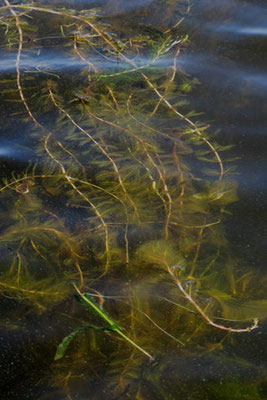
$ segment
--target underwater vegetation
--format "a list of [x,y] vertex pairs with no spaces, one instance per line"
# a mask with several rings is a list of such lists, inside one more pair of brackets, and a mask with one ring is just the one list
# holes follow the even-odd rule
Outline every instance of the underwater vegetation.
[[[41,364],[39,381],[46,382],[49,388],[47,398],[53,398],[55,389],[59,399],[96,398],[176,399],[178,395],[196,399],[207,395],[211,398],[230,399],[259,398],[260,388],[252,383],[263,372],[239,357],[225,360],[235,370],[254,371],[244,390],[241,374],[237,381],[227,379],[223,390],[214,382],[208,387],[202,382],[199,396],[186,394],[183,373],[177,366],[187,361],[189,370],[193,369],[196,357],[200,357],[202,366],[215,364],[225,345],[229,350],[243,335],[253,335],[266,315],[267,301],[264,297],[267,282],[231,256],[222,221],[232,216],[227,206],[238,200],[232,160],[226,155],[229,147],[218,142],[209,125],[191,108],[186,96],[199,83],[179,68],[179,54],[189,46],[189,38],[180,32],[180,25],[190,12],[191,4],[177,1],[154,1],[150,6],[153,12],[164,12],[165,22],[157,28],[136,21],[138,29],[126,24],[111,23],[101,8],[73,9],[73,2],[57,3],[53,2],[21,1],[17,4],[3,0],[0,9],[1,49],[9,53],[9,68],[1,74],[1,101],[5,103],[5,113],[18,121],[21,129],[30,140],[36,156],[36,161],[2,179],[1,195],[0,274],[0,293],[3,303],[1,330],[4,336],[22,332],[25,338],[35,322],[44,341],[36,335],[30,346],[34,362]],[[177,382],[167,383],[168,370],[175,370],[182,383],[178,391]],[[10,129],[8,118],[4,128]],[[55,67],[51,68],[50,60],[54,60]]]

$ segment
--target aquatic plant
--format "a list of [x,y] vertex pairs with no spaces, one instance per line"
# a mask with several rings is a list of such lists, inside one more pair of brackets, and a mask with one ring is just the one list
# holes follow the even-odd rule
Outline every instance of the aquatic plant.
[[105,327],[98,327],[93,325],[89,325],[78,328],[64,339],[62,343],[58,347],[57,352],[55,356],[55,361],[63,357],[67,348],[69,345],[71,340],[81,331],[87,329],[92,329],[116,332],[119,335],[127,342],[129,343],[140,351],[152,360],[153,358],[152,356],[139,346],[123,333],[121,328],[115,323],[107,313],[95,300],[90,294],[86,293],[87,294],[82,294],[78,288],[74,285],[75,288],[78,293],[77,299],[81,302],[84,307],[91,309],[105,321],[109,325]]
[[[103,370],[103,358],[110,368],[103,373],[112,377],[114,394],[127,393],[143,362],[142,353],[150,359],[161,356],[168,349],[187,348],[193,353],[200,343],[204,351],[214,351],[208,340],[209,329],[218,329],[218,346],[222,346],[229,333],[249,332],[258,327],[258,313],[236,318],[231,313],[235,308],[235,299],[250,293],[247,274],[236,275],[230,262],[224,262],[230,256],[222,224],[227,205],[237,200],[236,185],[231,175],[231,164],[220,154],[230,148],[211,139],[209,124],[203,123],[187,102],[187,95],[197,82],[179,69],[179,54],[187,46],[188,37],[177,32],[186,14],[171,26],[154,30],[142,27],[128,36],[121,26],[107,24],[99,9],[75,10],[40,2],[13,4],[8,0],[4,0],[5,5],[0,8],[1,31],[5,33],[4,45],[15,65],[15,74],[9,73],[2,78],[3,94],[14,107],[9,113],[15,114],[34,142],[38,163],[4,180],[0,191],[4,204],[0,214],[8,214],[0,238],[2,250],[0,285],[1,294],[15,301],[22,311],[27,304],[32,312],[51,313],[57,306],[60,320],[69,318],[63,310],[73,293],[73,281],[81,304],[104,320],[107,326],[88,324],[88,316],[73,316],[72,329],[64,332],[57,342],[56,362],[53,366],[55,384],[64,388],[71,399],[71,381],[84,370],[80,362],[88,352],[94,353],[96,373]],[[47,42],[65,63],[76,63],[77,73],[53,70],[45,60],[40,62]],[[109,304],[102,309],[94,300],[93,291]],[[176,1],[158,5],[170,13]],[[111,336],[116,335],[107,347],[102,337],[104,332]],[[133,347],[130,356],[128,343]],[[189,1],[185,12],[190,11]],[[88,345],[88,329],[91,341]]]

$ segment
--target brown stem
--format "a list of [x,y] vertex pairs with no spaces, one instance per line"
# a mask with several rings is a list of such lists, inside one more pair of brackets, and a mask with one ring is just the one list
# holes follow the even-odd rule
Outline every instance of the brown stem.
[[216,328],[230,332],[237,333],[249,332],[257,328],[258,328],[258,319],[256,318],[253,319],[253,325],[249,327],[241,329],[236,329],[231,327],[227,327],[223,325],[218,324],[211,320],[210,318],[205,312],[184,288],[180,280],[177,275],[173,271],[171,267],[170,267],[166,264],[167,269],[172,278],[180,290],[183,295],[192,305],[206,322],[208,324]]

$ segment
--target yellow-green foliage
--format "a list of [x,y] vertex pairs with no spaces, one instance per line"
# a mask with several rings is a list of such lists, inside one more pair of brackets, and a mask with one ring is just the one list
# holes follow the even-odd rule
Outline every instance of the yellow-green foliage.
[[[153,399],[153,384],[148,396],[136,379],[142,375],[143,355],[183,354],[187,358],[197,350],[210,352],[218,348],[209,341],[209,332],[221,350],[225,337],[212,326],[206,315],[232,319],[263,317],[266,300],[246,299],[239,309],[237,298],[252,296],[250,275],[235,271],[231,262],[226,269],[225,262],[231,258],[223,227],[226,206],[237,200],[236,187],[221,153],[227,148],[213,140],[211,130],[190,108],[186,96],[198,82],[177,69],[180,50],[186,46],[187,36],[179,33],[179,26],[190,11],[190,3],[171,1],[152,3],[164,18],[161,23],[169,28],[138,25],[133,29],[122,23],[106,21],[100,9],[77,10],[57,6],[52,2],[4,2],[0,9],[1,46],[14,57],[14,71],[2,77],[2,95],[11,108],[7,109],[7,118],[16,116],[18,123],[32,140],[32,146],[38,162],[24,171],[4,178],[0,193],[2,204],[0,211],[2,226],[0,237],[1,262],[0,279],[0,294],[4,300],[11,303],[12,315],[16,315],[18,306],[21,320],[26,323],[29,314],[37,318],[37,309],[50,327],[59,327],[55,339],[45,350],[45,364],[49,366],[49,381],[62,390],[58,398],[75,398],[77,383],[84,387],[83,398],[91,397],[90,378],[103,374],[112,389],[109,398]],[[84,290],[99,300],[97,317],[83,311],[72,303],[73,282],[81,295]],[[49,63],[38,64],[50,43],[52,51],[62,57],[62,70],[52,70]],[[84,332],[84,326],[97,327],[99,314],[107,323],[108,311],[119,325],[105,332],[103,325],[95,332]],[[53,362],[56,346],[65,336],[70,347],[62,359]],[[64,61],[76,66],[75,73],[64,70]],[[22,66],[31,54],[34,65]],[[78,338],[70,336],[71,330],[82,334]],[[182,9],[183,18],[178,16],[177,7]],[[162,389],[161,398],[169,398]]]
[[138,248],[136,252],[136,263],[140,265],[140,267],[157,266],[162,268],[166,270],[166,265],[172,266],[177,265],[181,265],[181,266],[185,265],[185,260],[183,256],[175,246],[169,242],[165,240],[156,240],[152,241],[149,241],[145,243]]

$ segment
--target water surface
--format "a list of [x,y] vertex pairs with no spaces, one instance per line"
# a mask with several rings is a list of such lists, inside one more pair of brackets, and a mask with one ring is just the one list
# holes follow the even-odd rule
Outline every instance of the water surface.
[[[2,184],[1,193],[0,276],[1,314],[0,327],[2,380],[0,398],[7,399],[212,399],[263,399],[266,395],[266,260],[266,160],[267,142],[266,119],[266,27],[267,7],[264,1],[222,1],[200,0],[196,2],[95,0],[89,1],[31,2],[21,1],[10,11],[11,2],[1,1],[0,62],[1,98],[0,109],[1,131],[0,157]],[[58,344],[75,329],[91,324],[90,328],[81,332],[71,341],[62,358],[54,360]],[[97,301],[97,313],[85,308],[74,286]],[[116,327],[140,348],[119,337]],[[101,311],[115,322],[110,326]],[[20,47],[19,25],[22,29],[23,41]],[[228,332],[228,327],[244,332]]]

